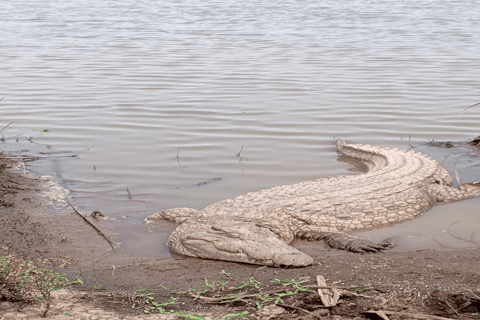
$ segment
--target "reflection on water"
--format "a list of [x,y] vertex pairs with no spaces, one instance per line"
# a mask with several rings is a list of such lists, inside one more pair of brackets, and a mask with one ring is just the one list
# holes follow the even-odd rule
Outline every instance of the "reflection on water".
[[[7,137],[23,134],[17,144],[13,138],[2,149],[35,154],[46,152],[49,158],[33,164],[35,171],[52,175],[67,187],[78,204],[91,211],[97,210],[114,217],[127,216],[120,229],[130,230],[130,247],[135,247],[139,226],[145,216],[165,208],[180,206],[201,208],[213,202],[255,190],[331,175],[345,174],[353,166],[338,161],[333,138],[355,142],[405,148],[409,142],[418,146],[429,140],[464,140],[478,136],[479,107],[460,113],[466,107],[480,101],[478,69],[480,52],[479,2],[473,1],[383,1],[363,0],[351,2],[317,1],[163,1],[144,0],[98,1],[86,0],[70,2],[28,0],[22,2],[2,1],[0,10],[9,14],[2,17],[0,63],[0,96],[6,96],[0,103],[0,127],[14,120],[14,127],[3,134]],[[441,207],[465,213],[466,226],[476,225],[478,201]],[[480,172],[477,159],[465,159],[468,180]],[[30,142],[26,138],[46,128],[50,131]],[[413,221],[409,228],[425,230]],[[59,157],[76,153],[76,158]]]

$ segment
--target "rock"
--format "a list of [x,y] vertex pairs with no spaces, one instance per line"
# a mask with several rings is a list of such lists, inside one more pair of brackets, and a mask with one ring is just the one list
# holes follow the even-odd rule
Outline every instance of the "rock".
[[265,320],[274,319],[279,315],[285,312],[285,309],[274,304],[262,308],[259,312],[258,310],[257,314],[258,320]]
[[0,302],[0,310],[6,310],[10,309],[13,305],[13,304],[7,301],[2,301],[4,302]]

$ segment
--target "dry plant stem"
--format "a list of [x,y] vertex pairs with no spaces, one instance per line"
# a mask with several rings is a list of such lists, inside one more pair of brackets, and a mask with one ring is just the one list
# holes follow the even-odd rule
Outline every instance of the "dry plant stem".
[[455,308],[454,308],[450,302],[445,300],[445,302],[450,309],[458,316],[459,314]]
[[[414,319],[425,319],[444,320],[453,320],[455,319],[431,315],[412,313],[407,313],[390,311],[380,310],[386,315],[395,315],[408,317]],[[364,313],[375,313],[375,314],[380,311],[368,311]]]
[[[201,302],[209,304],[220,304],[231,303],[231,301],[224,301],[217,298],[205,297],[202,296],[198,297],[198,295],[193,293],[190,293],[189,295],[194,298],[200,299]],[[238,299],[234,301],[237,302],[243,302],[248,304],[249,303],[247,300],[239,299]],[[243,298],[247,297],[245,296],[241,297]]]
[[383,320],[390,320],[386,314],[382,311],[368,311],[364,313],[370,314],[374,314],[381,318]]
[[470,106],[464,109],[460,114],[462,114],[467,110],[475,106],[480,105],[480,103],[476,103],[476,104]]
[[299,307],[291,306],[283,304],[277,303],[277,305],[286,308],[292,308],[301,311],[310,315],[318,319],[322,319],[321,317],[311,312]]
[[[1,133],[7,130],[14,122],[13,121],[11,122],[7,125],[1,129],[0,128],[0,133]],[[0,101],[4,99],[3,98],[0,100]]]
[[[449,156],[453,154],[459,147],[458,145],[457,147],[453,148],[453,150],[445,157],[444,158],[441,164],[441,167],[443,167],[445,162]],[[440,179],[440,185],[443,186],[443,181],[444,180]]]
[[177,153],[176,157],[178,166],[181,166],[180,161],[179,154],[181,150],[181,147],[180,147]]
[[10,157],[8,156],[3,159],[8,160],[21,160],[25,162],[28,161],[34,161],[40,159],[39,157],[32,157],[24,156],[20,156]]
[[384,320],[390,320],[388,316],[382,311],[377,311],[376,314]]
[[240,163],[245,160],[249,161],[248,160],[248,159],[241,157],[241,152],[242,152],[244,147],[242,145],[240,151],[236,154],[236,158],[237,156],[240,160],[239,161]]
[[74,211],[76,213],[88,224],[97,231],[97,233],[101,236],[109,243],[113,250],[114,251],[116,252],[116,250],[114,246],[112,241],[98,228],[87,219],[79,212],[75,209],[71,203],[67,200],[67,202],[71,207]]
[[240,158],[242,157],[240,155],[243,149],[243,146],[241,146],[241,148],[239,152],[238,152],[236,156]]
[[480,297],[477,295],[471,290],[469,290],[472,294],[473,295],[475,296],[474,300],[478,300],[480,303]]
[[51,302],[49,298],[46,302],[46,306],[44,311],[43,312],[41,316],[42,318],[46,318],[51,305]]

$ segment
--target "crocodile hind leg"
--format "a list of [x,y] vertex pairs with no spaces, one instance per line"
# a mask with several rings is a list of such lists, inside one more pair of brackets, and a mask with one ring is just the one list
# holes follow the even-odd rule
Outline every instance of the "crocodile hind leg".
[[164,219],[179,222],[183,221],[185,219],[190,218],[199,212],[200,211],[195,209],[189,208],[170,208],[172,209],[167,209],[151,215],[147,217],[147,221],[154,220]]
[[296,237],[300,239],[312,241],[323,241],[331,247],[335,249],[344,250],[358,253],[375,252],[391,248],[394,246],[392,239],[387,239],[377,244],[371,242],[364,238],[358,237],[341,232],[324,231],[321,227],[309,226],[302,226],[296,233]]

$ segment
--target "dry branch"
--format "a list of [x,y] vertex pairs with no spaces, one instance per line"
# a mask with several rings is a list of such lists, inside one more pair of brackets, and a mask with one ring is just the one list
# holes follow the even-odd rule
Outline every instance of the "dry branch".
[[116,252],[116,250],[114,246],[112,241],[97,227],[86,218],[79,212],[75,209],[71,203],[67,200],[67,202],[71,207],[74,211],[76,213],[88,224],[97,231],[97,233],[105,239],[110,245],[115,252]]

